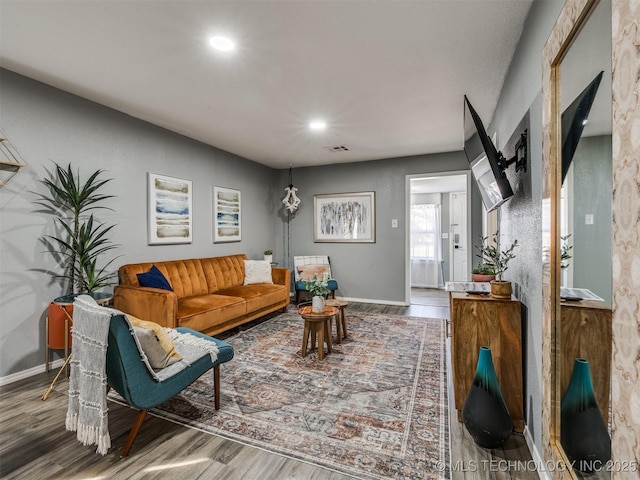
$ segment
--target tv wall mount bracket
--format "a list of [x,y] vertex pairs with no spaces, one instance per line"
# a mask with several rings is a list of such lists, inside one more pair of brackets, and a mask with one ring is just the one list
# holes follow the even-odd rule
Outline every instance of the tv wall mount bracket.
[[527,141],[528,131],[525,129],[515,147],[515,153],[513,157],[509,159],[505,159],[502,153],[498,151],[498,162],[502,171],[506,170],[511,165],[515,163],[516,172],[522,171],[527,172]]

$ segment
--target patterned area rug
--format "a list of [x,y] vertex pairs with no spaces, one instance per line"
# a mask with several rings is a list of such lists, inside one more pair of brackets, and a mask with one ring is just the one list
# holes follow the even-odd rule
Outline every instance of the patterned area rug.
[[304,321],[295,313],[285,313],[227,339],[235,351],[235,358],[221,367],[221,409],[216,412],[212,402],[213,382],[212,375],[205,375],[178,396],[152,411],[155,415],[207,432],[364,479],[449,479],[449,445],[445,355],[445,333],[443,320],[368,314],[348,317],[348,337],[320,362],[315,349],[304,358],[300,356]]

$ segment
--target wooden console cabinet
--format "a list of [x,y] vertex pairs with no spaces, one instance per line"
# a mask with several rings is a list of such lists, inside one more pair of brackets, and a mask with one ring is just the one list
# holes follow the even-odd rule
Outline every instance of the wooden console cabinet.
[[524,428],[521,308],[520,302],[514,299],[496,299],[488,295],[475,295],[464,292],[450,292],[451,321],[451,348],[455,404],[460,422],[465,399],[475,376],[480,347],[487,346],[491,348],[493,361],[501,390],[512,419],[515,431],[522,432]]
[[566,392],[573,372],[574,363],[576,358],[583,358],[589,362],[591,376],[597,402],[606,424],[608,423],[609,415],[612,344],[612,311],[603,302],[590,300],[583,300],[578,302],[562,301],[561,306],[561,345],[560,368],[561,376],[560,381],[561,397]]

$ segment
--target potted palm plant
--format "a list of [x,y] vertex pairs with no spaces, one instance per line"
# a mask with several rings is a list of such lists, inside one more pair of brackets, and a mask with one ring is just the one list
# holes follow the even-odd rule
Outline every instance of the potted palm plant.
[[495,279],[491,281],[491,293],[494,298],[511,298],[512,290],[512,283],[501,278],[508,268],[509,262],[517,256],[513,253],[518,244],[517,238],[507,249],[499,250],[499,231],[492,236],[492,241],[489,243],[489,237],[482,237],[482,244],[478,247],[479,253],[478,255],[484,263],[492,266],[495,274]]
[[60,304],[70,304],[74,296],[81,293],[88,293],[98,300],[111,295],[97,291],[112,284],[115,272],[109,272],[108,268],[115,258],[99,265],[98,260],[107,252],[118,247],[109,240],[108,235],[114,226],[101,223],[94,217],[93,210],[100,209],[109,209],[101,203],[114,196],[101,193],[101,189],[112,179],[102,179],[103,169],[94,172],[83,182],[78,171],[74,173],[70,164],[65,168],[54,162],[54,170],[42,182],[48,189],[48,194],[41,194],[37,203],[54,217],[56,231],[55,235],[45,235],[43,241],[60,266],[60,272],[52,272],[54,279],[61,280],[64,291],[63,297],[71,301],[52,302],[49,308],[48,341],[50,348],[62,348],[65,341],[65,322],[70,316],[70,306],[60,307]]
[[98,209],[110,209],[100,203],[114,196],[98,192],[113,179],[100,179],[103,170],[94,171],[83,184],[79,172],[74,174],[69,163],[66,169],[55,163],[55,171],[41,182],[49,188],[49,195],[42,195],[38,203],[54,216],[57,229],[57,234],[45,236],[44,241],[49,248],[48,252],[55,256],[63,272],[52,275],[66,284],[66,294],[91,293],[114,283],[109,281],[115,276],[106,269],[116,258],[112,259],[99,268],[96,259],[108,251],[118,247],[108,239],[108,234],[114,226],[99,222],[90,211]]

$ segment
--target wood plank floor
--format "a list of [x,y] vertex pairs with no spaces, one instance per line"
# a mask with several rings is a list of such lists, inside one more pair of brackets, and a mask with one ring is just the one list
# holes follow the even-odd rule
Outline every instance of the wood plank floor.
[[[49,371],[0,388],[0,478],[5,479],[186,479],[267,480],[272,479],[339,480],[351,477],[178,425],[151,415],[147,417],[129,457],[121,460],[119,455],[137,411],[110,402],[109,427],[113,447],[106,456],[96,455],[94,447],[85,447],[76,442],[73,434],[64,430],[67,401],[67,379],[59,381],[48,400],[43,402],[40,397],[56,373]],[[490,451],[477,447],[457,419],[450,400],[450,431],[452,466],[451,478],[455,480],[514,479],[538,479],[536,472],[508,471],[506,462],[526,461],[531,459],[523,437],[513,434],[502,449]],[[420,317],[448,318],[448,307],[442,300],[446,292],[435,290],[431,292],[416,292],[421,298],[420,303],[406,307],[351,303],[347,309],[347,316],[361,312],[384,313]]]

